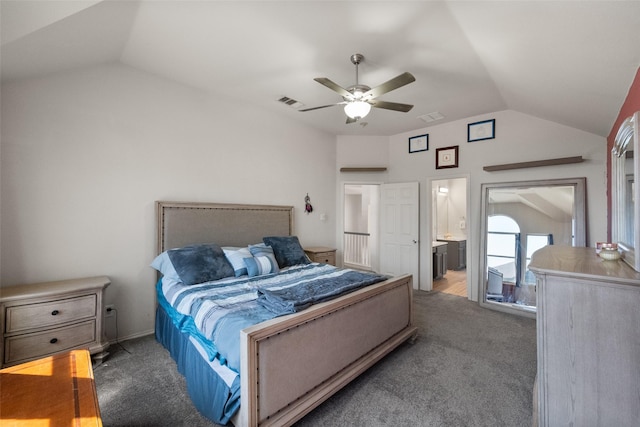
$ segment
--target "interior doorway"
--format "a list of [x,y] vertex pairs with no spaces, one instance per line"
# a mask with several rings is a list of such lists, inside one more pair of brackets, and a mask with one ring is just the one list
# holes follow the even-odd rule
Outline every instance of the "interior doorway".
[[412,274],[414,288],[418,288],[420,283],[419,240],[419,182],[414,182],[387,184],[374,184],[356,183],[344,184],[343,203],[343,229],[342,233],[343,247],[343,266],[363,270],[369,270],[389,275]]
[[432,221],[431,228],[433,260],[432,268],[433,274],[432,290],[465,297],[469,296],[468,288],[467,267],[468,249],[467,240],[468,196],[467,192],[468,184],[468,178],[450,178],[439,180],[433,180],[431,190],[432,212]]
[[379,256],[378,252],[379,242],[379,222],[378,218],[380,195],[380,184],[344,184],[344,191],[343,249],[343,263],[344,267],[366,270],[379,271]]

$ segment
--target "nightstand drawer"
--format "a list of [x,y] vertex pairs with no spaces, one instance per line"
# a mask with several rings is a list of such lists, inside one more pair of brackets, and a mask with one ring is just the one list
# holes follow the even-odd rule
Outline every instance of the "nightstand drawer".
[[96,339],[96,327],[95,320],[91,320],[82,323],[35,333],[5,338],[5,343],[4,364],[14,363],[23,360],[37,358],[54,353],[79,347],[85,344],[93,343]]
[[322,252],[320,253],[315,253],[313,256],[313,261],[315,262],[324,263],[328,264],[335,265],[335,252]]
[[336,249],[325,247],[313,247],[309,248],[304,248],[306,254],[312,262],[324,263],[336,266]]
[[39,328],[58,325],[82,319],[96,316],[96,294],[92,294],[83,296],[46,302],[6,307],[6,334],[35,328]]

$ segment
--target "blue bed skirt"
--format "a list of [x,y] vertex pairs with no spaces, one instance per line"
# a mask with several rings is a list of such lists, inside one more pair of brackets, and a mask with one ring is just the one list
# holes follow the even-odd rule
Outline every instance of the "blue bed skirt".
[[156,312],[156,321],[155,334],[156,338],[169,352],[176,363],[178,371],[185,377],[188,392],[194,405],[202,415],[216,423],[226,425],[230,419],[238,410],[240,406],[240,377],[236,376],[230,386],[212,368],[211,363],[217,363],[217,359],[211,362],[198,350],[197,345],[190,338],[189,334],[181,331],[176,327],[162,306],[158,305]]

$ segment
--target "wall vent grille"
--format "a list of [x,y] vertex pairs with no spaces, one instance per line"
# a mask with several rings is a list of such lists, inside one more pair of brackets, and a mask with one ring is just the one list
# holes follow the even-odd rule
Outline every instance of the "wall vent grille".
[[294,109],[298,109],[305,105],[304,104],[294,99],[290,98],[286,96],[282,96],[278,101]]
[[441,113],[437,112],[431,112],[433,113],[428,113],[417,117],[427,123],[431,123],[431,122],[443,119],[444,117]]

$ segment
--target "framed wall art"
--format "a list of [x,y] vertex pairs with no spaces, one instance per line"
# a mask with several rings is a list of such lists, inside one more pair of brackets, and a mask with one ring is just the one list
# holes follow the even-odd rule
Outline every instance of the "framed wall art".
[[495,138],[495,119],[487,120],[468,124],[468,142],[472,142],[486,140]]
[[413,153],[423,151],[428,151],[429,134],[423,134],[425,135],[414,136],[409,138],[408,143],[409,141],[408,149],[409,153]]
[[458,146],[450,146],[436,149],[436,169],[453,168],[458,167]]

